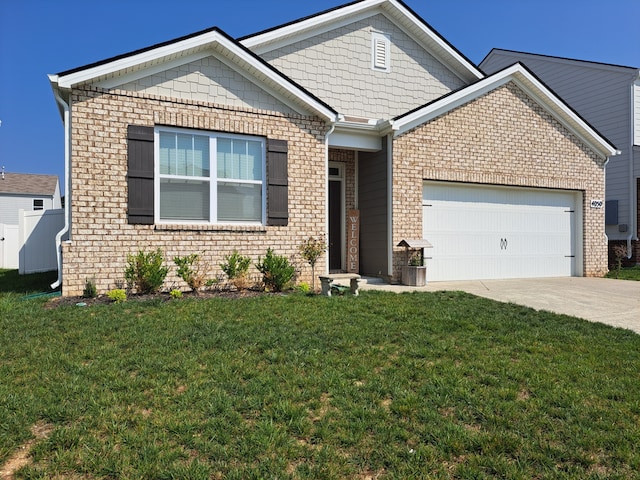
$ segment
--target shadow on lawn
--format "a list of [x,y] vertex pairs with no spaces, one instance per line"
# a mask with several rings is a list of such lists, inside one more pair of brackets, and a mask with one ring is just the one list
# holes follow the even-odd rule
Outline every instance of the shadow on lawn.
[[53,271],[23,275],[19,275],[18,270],[8,270],[0,269],[0,293],[9,293],[24,294],[45,292],[48,293],[53,291],[49,286],[57,280],[57,271]]

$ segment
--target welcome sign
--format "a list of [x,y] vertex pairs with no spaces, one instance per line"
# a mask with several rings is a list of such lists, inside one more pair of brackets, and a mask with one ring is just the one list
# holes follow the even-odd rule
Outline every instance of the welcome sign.
[[359,210],[348,210],[347,229],[347,273],[359,273],[359,247],[360,225],[360,215]]

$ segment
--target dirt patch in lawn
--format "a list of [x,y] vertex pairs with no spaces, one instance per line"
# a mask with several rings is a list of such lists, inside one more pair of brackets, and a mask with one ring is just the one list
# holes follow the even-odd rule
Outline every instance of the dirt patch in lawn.
[[5,464],[0,467],[0,479],[7,480],[13,480],[17,471],[30,463],[31,459],[29,458],[32,449],[36,443],[44,439],[48,438],[53,429],[53,425],[42,422],[39,422],[31,427],[31,432],[34,438],[21,445],[18,449],[8,460]]

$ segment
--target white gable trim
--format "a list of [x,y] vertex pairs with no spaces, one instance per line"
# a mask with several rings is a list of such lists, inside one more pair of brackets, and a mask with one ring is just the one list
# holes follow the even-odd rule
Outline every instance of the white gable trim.
[[337,121],[337,113],[281,74],[259,60],[247,51],[217,30],[208,32],[117,59],[112,61],[60,75],[50,75],[53,88],[68,90],[74,86],[89,83],[100,84],[103,80],[106,85],[122,84],[133,78],[138,78],[209,55],[216,51],[216,56],[230,66],[266,89],[273,95],[290,106],[298,111],[302,108],[331,122]]
[[536,78],[521,64],[517,63],[495,74],[466,87],[411,113],[390,121],[395,138],[425,123],[500,87],[510,82],[514,82],[542,107],[573,133],[588,145],[603,158],[620,154],[620,152]]
[[370,17],[379,14],[383,14],[394,21],[398,27],[451,68],[462,79],[468,82],[483,78],[484,74],[476,67],[431,29],[418,17],[400,2],[396,0],[363,0],[363,1],[348,5],[277,28],[242,39],[241,43],[259,55],[309,38]]

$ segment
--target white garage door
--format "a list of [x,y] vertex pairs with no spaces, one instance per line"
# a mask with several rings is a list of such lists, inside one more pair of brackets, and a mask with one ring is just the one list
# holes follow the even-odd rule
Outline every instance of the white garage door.
[[568,276],[576,275],[576,235],[579,216],[576,211],[577,194],[573,192],[539,189],[492,187],[455,183],[425,182],[423,192],[423,235],[435,248],[425,251],[425,257],[432,257],[427,262],[427,279],[431,281]]

